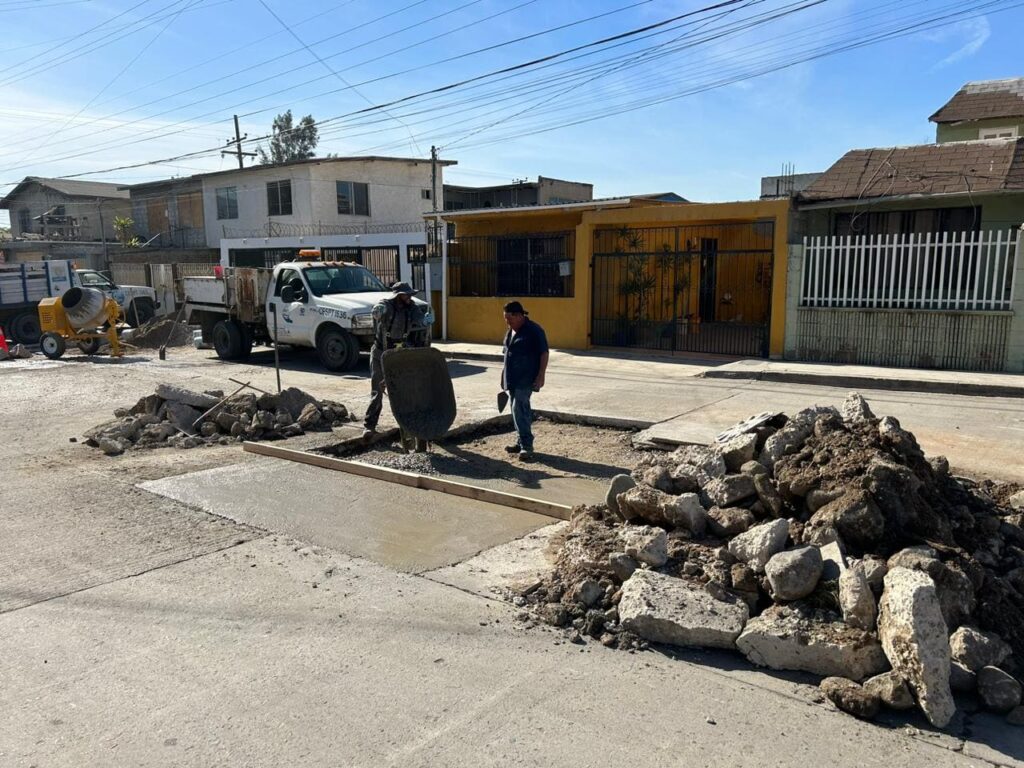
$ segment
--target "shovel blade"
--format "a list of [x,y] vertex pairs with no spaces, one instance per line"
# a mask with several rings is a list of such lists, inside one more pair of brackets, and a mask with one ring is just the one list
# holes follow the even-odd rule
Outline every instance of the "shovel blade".
[[497,405],[499,413],[502,413],[505,409],[509,401],[509,396],[507,392],[502,391],[497,394]]

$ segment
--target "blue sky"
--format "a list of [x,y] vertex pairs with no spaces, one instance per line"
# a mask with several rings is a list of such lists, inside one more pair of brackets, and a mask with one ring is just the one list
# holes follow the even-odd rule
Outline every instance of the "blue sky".
[[[612,48],[593,48],[517,75],[359,116],[359,110],[694,11],[709,0],[299,0],[0,0],[0,22],[6,47],[0,55],[0,184],[29,175],[53,176],[103,170],[90,179],[133,182],[231,167],[214,150],[232,133],[231,114],[242,114],[242,130],[253,137],[267,133],[274,114],[290,107],[298,115],[340,119],[324,125],[319,153],[427,155],[432,142],[460,164],[448,171],[446,181],[488,185],[539,174],[592,182],[598,196],[671,190],[697,201],[756,198],[760,179],[791,162],[798,173],[824,169],[850,148],[928,142],[935,136],[927,117],[968,80],[1023,76],[1018,46],[1024,11],[1012,2],[988,3],[989,12],[883,43],[754,75],[880,31],[898,29],[947,8],[985,5],[941,0],[826,0],[796,11],[797,0],[746,0],[688,17]],[[113,171],[105,170],[205,150],[207,154],[153,166]],[[501,43],[563,25],[572,26],[506,45]]]

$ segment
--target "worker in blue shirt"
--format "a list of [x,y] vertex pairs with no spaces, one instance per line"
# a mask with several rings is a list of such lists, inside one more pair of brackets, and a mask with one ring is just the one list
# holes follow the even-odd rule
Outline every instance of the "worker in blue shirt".
[[519,458],[525,461],[533,458],[534,438],[531,427],[532,422],[531,397],[534,392],[539,392],[545,383],[545,375],[549,357],[549,348],[545,333],[542,327],[528,318],[528,314],[519,301],[511,301],[504,306],[504,319],[508,328],[503,343],[502,389],[508,392],[512,410],[513,421],[517,434],[517,443],[505,447],[508,453],[518,453]]

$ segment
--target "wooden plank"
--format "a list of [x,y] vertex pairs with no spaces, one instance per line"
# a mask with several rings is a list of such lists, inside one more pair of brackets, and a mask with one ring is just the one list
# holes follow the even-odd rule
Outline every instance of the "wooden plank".
[[305,451],[281,448],[263,443],[243,442],[243,451],[296,462],[421,489],[434,491],[527,511],[561,520],[569,520],[572,510],[570,506],[436,477],[432,477],[370,464],[315,454]]

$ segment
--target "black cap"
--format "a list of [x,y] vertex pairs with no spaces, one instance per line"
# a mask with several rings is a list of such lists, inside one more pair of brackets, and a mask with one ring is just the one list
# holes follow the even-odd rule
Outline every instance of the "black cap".
[[503,311],[509,314],[517,314],[528,315],[528,312],[524,309],[522,304],[518,301],[512,301],[505,304]]

